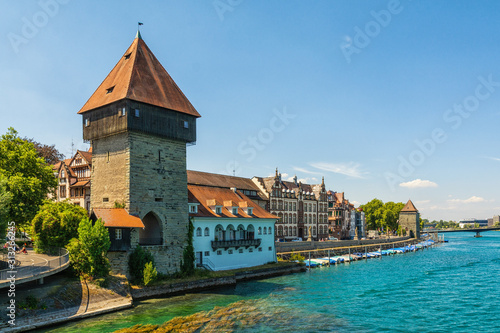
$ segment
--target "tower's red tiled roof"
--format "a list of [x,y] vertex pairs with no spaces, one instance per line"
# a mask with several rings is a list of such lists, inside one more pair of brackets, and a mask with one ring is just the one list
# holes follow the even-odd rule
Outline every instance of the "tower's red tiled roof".
[[200,115],[185,96],[139,35],[135,39],[116,65],[78,113],[80,114],[109,104],[124,99],[128,99],[153,105],[198,117],[200,117]]
[[401,211],[402,212],[418,212],[418,211],[414,205],[411,200],[408,200],[408,201],[404,207]]

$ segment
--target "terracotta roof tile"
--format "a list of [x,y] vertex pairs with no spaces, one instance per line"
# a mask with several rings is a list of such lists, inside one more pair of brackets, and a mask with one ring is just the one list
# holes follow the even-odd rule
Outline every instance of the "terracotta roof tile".
[[418,212],[418,211],[414,205],[411,200],[408,200],[408,201],[404,207],[401,211],[402,212]]
[[124,99],[128,99],[153,105],[198,117],[201,117],[199,114],[141,38],[136,38],[116,65],[78,113],[80,114],[109,104]]
[[[229,210],[224,207],[221,210],[221,214],[216,214],[211,208],[213,202],[222,202],[229,201],[238,202],[238,217],[251,218],[265,218],[278,219],[278,217],[269,213],[254,202],[240,191],[235,192],[228,188],[214,187],[198,185],[188,185],[188,201],[191,203],[200,203],[197,214],[190,214],[190,216],[203,217],[236,217]],[[253,207],[253,215],[248,215],[245,208],[248,207]],[[242,202],[246,202],[246,207],[245,204],[241,205]]]
[[101,218],[104,223],[105,227],[116,227],[139,228],[146,228],[140,218],[128,214],[128,213],[125,209],[121,208],[110,208],[112,209],[104,208],[93,208],[93,213],[98,219]]
[[88,186],[86,185],[90,186],[90,180],[84,180],[82,181],[78,181],[70,186],[71,187],[75,187]]
[[265,196],[258,187],[251,179],[240,177],[223,175],[211,173],[197,171],[187,170],[187,178],[188,184],[197,185],[201,185],[214,187],[231,188],[235,188],[239,190],[255,191],[258,197],[262,200],[267,200]]

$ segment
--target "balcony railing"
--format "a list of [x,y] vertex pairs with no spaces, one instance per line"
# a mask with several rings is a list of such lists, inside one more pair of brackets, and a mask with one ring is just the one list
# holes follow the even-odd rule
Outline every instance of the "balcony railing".
[[249,239],[245,240],[233,240],[215,241],[211,241],[211,245],[214,252],[217,249],[222,248],[227,249],[233,247],[237,249],[240,247],[244,247],[247,248],[251,246],[255,246],[256,247],[260,246],[261,242],[261,239]]

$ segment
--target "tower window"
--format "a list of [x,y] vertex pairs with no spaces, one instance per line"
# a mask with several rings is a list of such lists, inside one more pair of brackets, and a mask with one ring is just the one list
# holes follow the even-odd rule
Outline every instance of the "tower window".
[[103,198],[103,202],[109,202],[109,198],[105,197]]
[[135,109],[135,117],[139,117],[140,115],[140,110],[139,109]]
[[126,114],[126,107],[123,107],[119,109],[119,115],[121,116],[125,116]]
[[115,229],[115,239],[117,240],[121,240],[122,238],[122,229]]
[[183,127],[187,129],[188,127],[189,129],[189,125],[188,121],[184,120],[186,121],[183,121]]
[[126,59],[129,59],[131,55],[131,52],[127,54],[123,57]]
[[155,198],[155,202],[163,202],[163,198]]
[[85,118],[85,122],[84,120],[85,124],[85,128],[86,127],[90,126],[90,122],[89,118]]
[[112,87],[111,87],[106,90],[106,94],[109,94],[113,92],[115,86],[114,86]]

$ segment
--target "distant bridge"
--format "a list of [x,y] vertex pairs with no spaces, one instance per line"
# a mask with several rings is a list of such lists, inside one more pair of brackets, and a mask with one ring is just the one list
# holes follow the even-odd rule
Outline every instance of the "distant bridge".
[[496,227],[480,228],[478,228],[451,229],[439,230],[428,230],[423,232],[434,233],[440,233],[459,232],[476,232],[475,238],[476,237],[481,237],[480,233],[482,232],[491,231],[496,231],[500,230],[500,226]]

